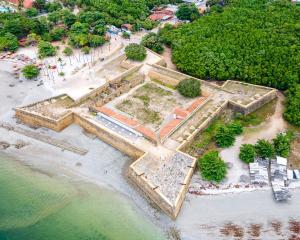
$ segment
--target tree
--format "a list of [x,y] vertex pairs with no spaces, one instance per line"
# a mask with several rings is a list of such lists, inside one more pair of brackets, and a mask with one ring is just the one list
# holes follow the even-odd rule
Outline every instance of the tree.
[[126,46],[125,51],[127,58],[131,60],[138,61],[142,61],[146,58],[147,54],[146,49],[142,46],[138,44],[133,43]]
[[24,78],[31,79],[35,78],[39,75],[40,71],[37,66],[30,64],[32,65],[26,65],[22,70],[23,75],[26,77]]
[[300,126],[300,84],[294,84],[294,85],[290,87],[290,88],[287,92],[286,104],[286,108],[284,114],[284,118],[290,123],[296,126]]
[[235,135],[239,135],[243,133],[243,127],[241,123],[237,121],[233,121],[235,122],[231,122],[228,126],[229,131],[230,131]]
[[275,152],[272,144],[266,140],[262,139],[259,139],[255,145],[255,148],[257,156],[264,158],[272,158],[274,156]]
[[65,47],[65,50],[64,48],[63,53],[67,56],[71,56],[73,54],[73,50],[69,47]]
[[40,11],[44,10],[45,8],[46,0],[36,0],[33,2],[33,6]]
[[178,85],[177,88],[180,94],[183,96],[191,98],[194,98],[201,95],[201,86],[200,81],[192,78],[182,80]]
[[216,151],[211,151],[207,153],[203,156],[204,157],[198,159],[198,164],[201,174],[202,177],[206,180],[211,181],[220,182],[225,178],[227,171],[226,163],[220,158],[218,152]]
[[54,28],[53,28],[50,33],[50,34],[52,41],[58,41],[62,39],[62,38],[66,36],[66,30],[62,28],[58,27]]
[[88,37],[88,43],[90,47],[95,47],[93,48],[103,45],[105,42],[105,38],[103,36],[95,35],[90,34]]
[[34,17],[38,15],[38,10],[35,8],[31,8],[27,9],[25,13],[26,13],[26,16],[30,17]]
[[227,127],[223,125],[222,125],[218,127],[215,137],[216,144],[220,147],[224,148],[229,147],[233,145],[235,141],[235,134]]
[[0,38],[0,51],[10,51],[15,52],[18,48],[19,46],[18,41],[16,36],[10,33],[5,33],[3,37],[2,35]]
[[195,4],[181,4],[178,9],[176,13],[176,16],[181,20],[187,20],[192,21],[200,17],[200,14]]
[[157,34],[150,32],[152,33],[149,33],[142,38],[141,44],[146,47],[157,53],[161,54],[164,50],[162,43],[160,39]]
[[243,144],[240,148],[239,158],[243,161],[243,162],[248,163],[254,162],[254,160],[256,156],[256,152],[254,146],[251,144]]
[[290,152],[290,144],[292,139],[292,135],[290,132],[289,134],[285,133],[279,133],[273,141],[273,145],[276,153],[276,155],[283,157],[288,157]]
[[53,46],[52,46],[50,42],[42,41],[40,41],[38,45],[38,47],[39,57],[42,58],[50,56],[55,56],[56,54],[56,48]]

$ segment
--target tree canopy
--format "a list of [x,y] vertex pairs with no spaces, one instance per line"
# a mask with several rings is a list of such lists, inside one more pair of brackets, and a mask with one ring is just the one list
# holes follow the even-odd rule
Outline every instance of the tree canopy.
[[300,84],[296,84],[289,88],[289,89],[287,92],[286,108],[284,114],[284,118],[289,122],[297,126],[300,126]]
[[146,58],[147,54],[145,47],[142,46],[138,44],[134,43],[133,43],[126,46],[125,51],[127,58],[131,60],[138,61],[142,61]]
[[253,162],[256,155],[256,152],[254,146],[251,144],[243,144],[240,148],[239,158],[244,162],[246,163],[250,163]]
[[255,145],[255,148],[257,156],[264,158],[270,158],[274,157],[275,152],[274,149],[273,145],[268,141],[263,139],[259,139]]
[[178,90],[181,95],[189,98],[193,98],[197,97],[201,95],[201,88],[200,81],[193,78],[187,78],[189,79],[185,79],[180,82],[177,87]]
[[195,4],[187,4],[185,3],[180,5],[176,13],[176,16],[181,20],[187,20],[192,21],[200,17],[200,14]]
[[228,0],[228,5],[224,7],[224,10],[222,14],[214,13],[208,14],[189,24],[185,24],[175,29],[163,32],[163,39],[172,46],[172,58],[178,69],[194,76],[204,79],[214,79],[219,80],[236,79],[256,84],[260,84],[275,87],[279,89],[285,89],[295,82],[299,82],[300,70],[298,64],[300,61],[300,43],[299,39],[300,35],[300,18],[299,9],[288,0],[278,0],[270,2],[269,0]]
[[161,54],[164,50],[162,43],[160,39],[156,33],[150,32],[142,38],[141,44],[146,47],[157,53]]
[[198,164],[201,174],[202,177],[206,180],[211,181],[220,182],[225,178],[227,171],[226,163],[219,157],[219,153],[216,151],[211,151],[207,153],[202,157],[198,159]]

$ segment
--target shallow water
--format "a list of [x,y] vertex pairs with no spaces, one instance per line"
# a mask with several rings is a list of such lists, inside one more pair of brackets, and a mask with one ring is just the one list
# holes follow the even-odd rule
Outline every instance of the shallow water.
[[163,239],[163,234],[151,222],[147,221],[143,215],[135,210],[132,204],[121,195],[111,191],[101,189],[97,186],[81,182],[73,182],[65,177],[58,178],[35,171],[10,158],[0,155],[0,239],[45,240],[43,239],[56,240],[73,240],[128,239],[132,240],[137,239]]

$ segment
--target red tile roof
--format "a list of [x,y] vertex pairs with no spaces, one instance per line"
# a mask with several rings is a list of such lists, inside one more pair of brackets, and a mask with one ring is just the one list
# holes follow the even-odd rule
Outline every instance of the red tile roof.
[[197,109],[197,107],[203,103],[206,98],[200,98],[196,100],[185,110],[191,113],[196,109]]
[[163,138],[172,132],[183,120],[179,119],[174,119],[172,120],[166,125],[161,129],[159,134],[161,139]]

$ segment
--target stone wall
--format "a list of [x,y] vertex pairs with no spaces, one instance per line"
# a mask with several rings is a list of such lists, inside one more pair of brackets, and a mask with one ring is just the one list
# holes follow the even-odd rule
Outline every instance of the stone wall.
[[78,124],[79,125],[88,132],[89,132],[95,135],[101,140],[114,147],[129,156],[134,159],[137,159],[144,155],[144,152],[135,146],[127,140],[119,135],[116,134],[103,126],[101,126],[92,120],[83,117],[78,115],[79,114],[74,114],[74,123]]
[[68,126],[73,123],[73,112],[69,111],[64,116],[57,120],[56,120],[32,113],[22,109],[17,108],[15,111],[15,116],[19,119],[24,123],[30,126],[32,126],[45,127],[59,132]]
[[243,105],[230,100],[229,103],[229,107],[235,111],[241,113],[245,115],[251,113],[255,111],[267,103],[271,101],[277,97],[277,90],[274,89],[263,96],[262,96],[258,99],[252,102],[247,105]]
[[159,188],[157,188],[142,175],[137,173],[134,166],[137,162],[147,155],[147,152],[146,154],[142,156],[142,157],[132,164],[130,166],[128,172],[128,176],[144,193],[153,202],[169,216],[170,218],[175,219],[176,217],[174,213],[174,207],[170,201],[166,198],[164,196],[160,191]]

